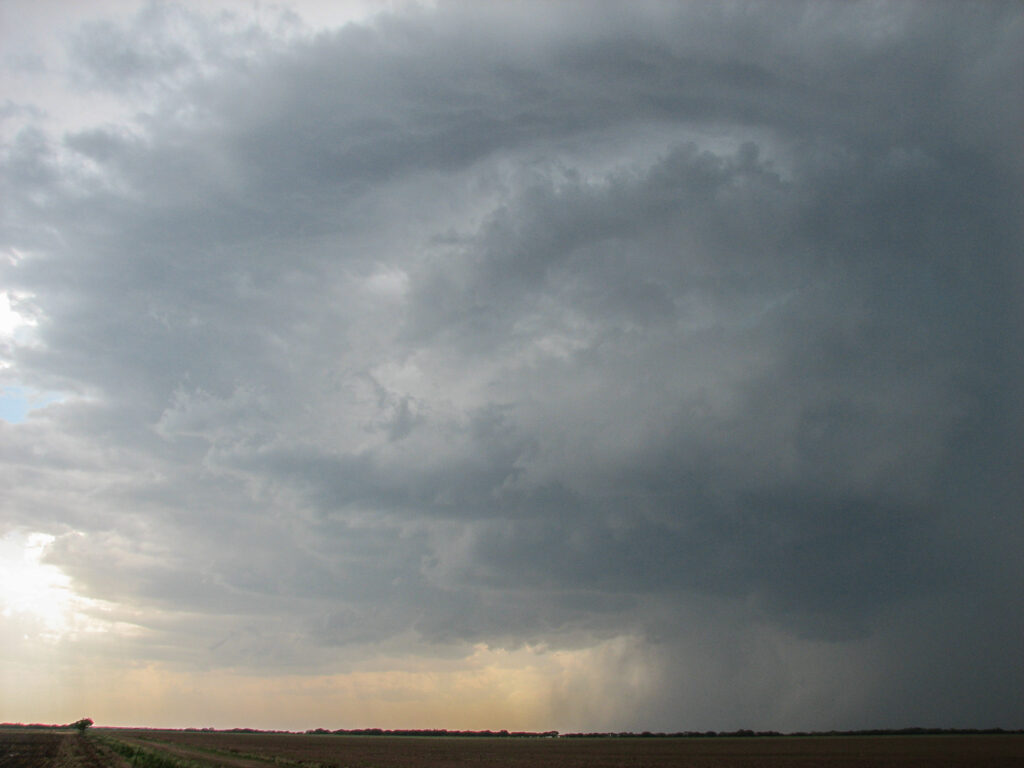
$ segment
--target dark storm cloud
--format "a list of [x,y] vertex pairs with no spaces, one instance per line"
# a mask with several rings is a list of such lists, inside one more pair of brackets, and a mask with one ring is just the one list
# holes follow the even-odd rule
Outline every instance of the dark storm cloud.
[[[304,38],[152,7],[126,26],[93,24],[74,40],[79,83],[144,95],[137,120],[55,136],[27,127],[4,147],[2,240],[24,256],[3,264],[3,284],[31,296],[38,342],[13,348],[7,376],[70,396],[17,426],[1,424],[6,519],[61,534],[49,556],[92,595],[170,612],[153,617],[152,653],[194,660],[195,636],[215,664],[315,664],[322,649],[403,637],[402,642],[585,645],[588,639],[638,633],[665,655],[665,685],[636,716],[636,725],[677,729],[659,710],[707,718],[703,727],[821,727],[823,692],[847,680],[842,654],[896,674],[865,682],[834,714],[850,726],[891,724],[901,705],[921,724],[1020,725],[1020,704],[1004,693],[1018,666],[989,639],[1020,640],[1009,614],[1019,599],[1021,380],[1021,43],[1023,16],[1012,4],[813,4],[652,6],[441,7]],[[965,691],[962,709],[939,702],[925,670],[956,646],[948,686]],[[724,676],[738,658],[747,677],[723,684],[702,716],[681,691],[714,684],[698,666]],[[817,655],[811,683],[801,699],[799,660]],[[971,653],[994,653],[1007,664],[971,665]],[[771,708],[780,685],[793,699]]]

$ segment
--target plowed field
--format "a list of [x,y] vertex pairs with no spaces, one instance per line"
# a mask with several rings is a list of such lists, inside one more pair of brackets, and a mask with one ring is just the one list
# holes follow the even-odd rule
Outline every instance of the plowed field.
[[105,739],[142,747],[173,765],[175,760],[206,768],[419,768],[670,768],[809,768],[813,766],[835,766],[839,768],[1024,768],[1024,736],[1020,735],[707,739],[641,738],[593,738],[581,739],[376,737],[282,734],[239,734],[168,731],[98,729],[91,737],[68,732],[0,730],[0,768],[129,768],[133,764],[102,746]]
[[98,745],[91,739],[73,732],[55,731],[34,731],[0,730],[0,768],[127,768],[128,764]]
[[955,736],[775,738],[757,739],[594,738],[590,739],[386,737],[280,734],[243,734],[161,731],[110,731],[105,732],[114,737],[166,750],[172,755],[224,768],[254,768],[259,764],[314,768],[546,768],[808,768],[812,766],[836,766],[840,768],[898,768],[914,766],[925,768],[1024,768],[1024,735]]

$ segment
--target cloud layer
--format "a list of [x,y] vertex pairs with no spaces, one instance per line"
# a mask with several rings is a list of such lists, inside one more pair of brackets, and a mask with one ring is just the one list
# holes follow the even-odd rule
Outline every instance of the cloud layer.
[[[314,32],[289,15],[257,21],[163,4],[78,26],[65,45],[71,87],[117,103],[117,119],[66,128],[26,102],[8,101],[0,183],[0,284],[24,327],[0,336],[1,382],[63,397],[0,431],[2,530],[52,534],[46,555],[111,628],[60,639],[62,658],[120,658],[160,675],[323,676],[366,702],[410,695],[420,704],[373,710],[402,722],[337,722],[346,725],[462,727],[470,712],[441,691],[415,699],[416,681],[365,683],[373,664],[528,680],[528,692],[494,683],[488,712],[539,727],[667,729],[1021,725],[1022,474],[1022,172],[1019,142],[1024,15],[1015,4],[458,4],[385,13],[363,23]],[[308,727],[269,711],[261,724]]]

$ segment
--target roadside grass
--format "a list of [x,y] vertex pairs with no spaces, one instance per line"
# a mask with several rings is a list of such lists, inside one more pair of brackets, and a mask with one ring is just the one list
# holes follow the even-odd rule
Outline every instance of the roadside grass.
[[134,768],[208,768],[210,764],[182,758],[135,745],[127,744],[109,736],[96,734],[94,738],[105,746],[128,760],[129,764]]
[[333,764],[327,764],[315,761],[301,761],[279,756],[262,753],[243,752],[239,751],[218,749],[210,747],[196,747],[209,753],[264,761],[270,765],[279,766],[283,768],[333,768]]
[[[209,768],[209,763],[169,755],[160,750],[160,740],[150,737],[140,737],[155,744],[152,749],[124,743],[108,736],[98,736],[99,740],[128,759],[133,768]],[[331,768],[324,763],[313,761],[298,761],[280,756],[195,745],[189,745],[189,749],[208,753],[212,756],[221,755],[227,757],[254,759],[283,768]]]

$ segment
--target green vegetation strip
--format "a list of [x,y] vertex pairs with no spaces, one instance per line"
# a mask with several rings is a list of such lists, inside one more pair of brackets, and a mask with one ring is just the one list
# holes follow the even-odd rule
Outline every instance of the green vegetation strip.
[[298,761],[280,756],[221,749],[189,745],[189,747],[212,753],[243,758],[260,760],[278,766],[282,766],[286,768],[331,768],[331,764],[325,764],[320,762]]
[[159,751],[125,743],[108,736],[95,736],[96,739],[116,753],[126,758],[133,768],[209,768],[209,764],[192,760],[175,757]]
[[[171,756],[158,752],[160,744],[169,744],[151,736],[138,736],[139,740],[151,741],[155,746],[153,751],[116,741],[110,737],[100,737],[106,744],[128,758],[134,768],[209,768],[209,764]],[[321,762],[297,761],[282,757],[256,753],[251,753],[186,743],[178,745],[189,750],[230,757],[254,759],[285,768],[330,768]],[[133,750],[143,756],[149,756],[165,762],[132,762],[132,756],[123,750]]]

